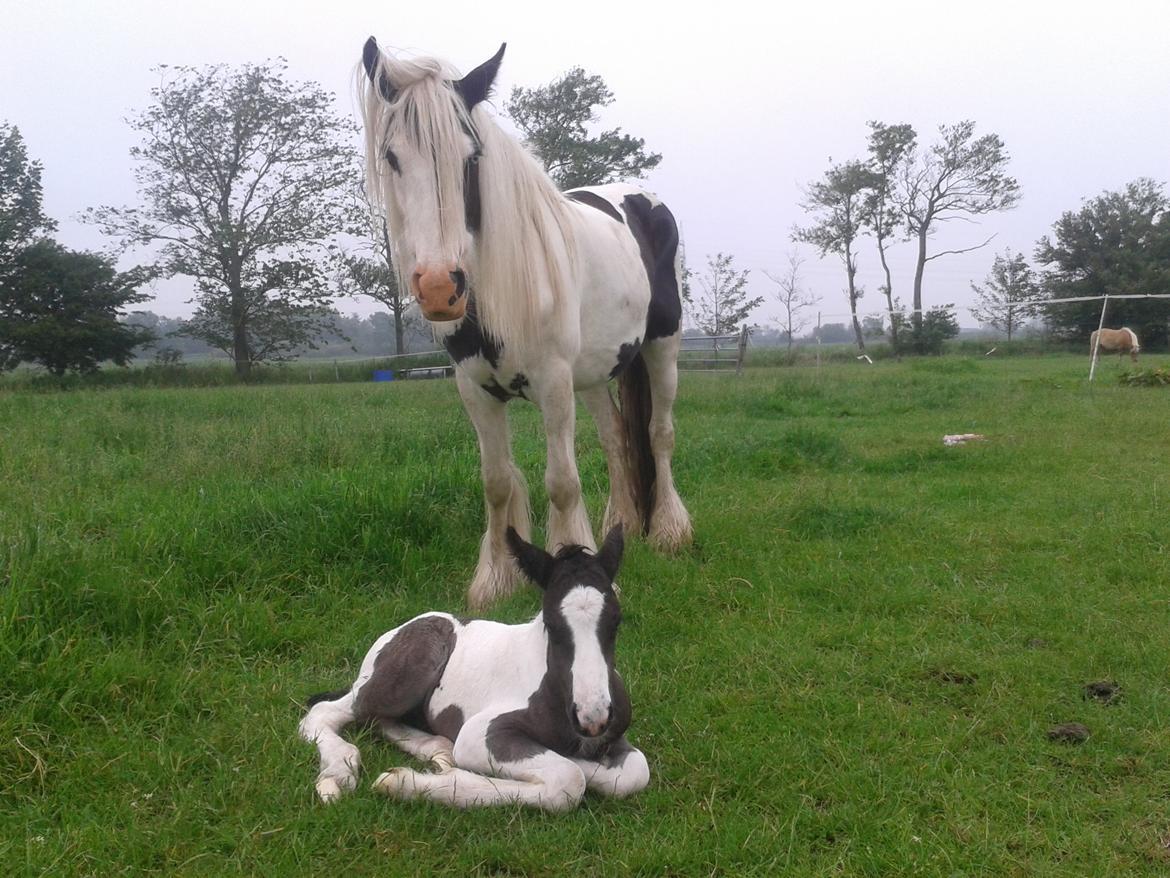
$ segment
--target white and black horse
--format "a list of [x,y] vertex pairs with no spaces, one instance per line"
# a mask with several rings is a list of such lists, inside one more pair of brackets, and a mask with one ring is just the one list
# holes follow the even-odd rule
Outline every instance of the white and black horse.
[[506,537],[522,571],[543,590],[542,611],[527,624],[507,625],[485,620],[463,621],[449,614],[426,613],[381,636],[366,654],[356,681],[348,691],[313,697],[298,732],[319,747],[321,763],[316,790],[326,803],[355,786],[360,764],[359,750],[339,735],[352,722],[375,723],[384,736],[415,757],[432,762],[435,773],[396,768],[379,776],[374,788],[399,799],[423,798],[460,807],[518,803],[555,811],[577,806],[587,788],[611,796],[627,796],[644,788],[650,779],[647,761],[624,737],[631,718],[630,701],[614,665],[614,647],[621,612],[613,585],[624,547],[619,525],[611,531],[596,555],[579,546],[564,548],[554,556],[526,542],[510,527]]
[[[540,164],[494,122],[483,106],[495,80],[505,48],[463,78],[438,59],[398,59],[381,52],[371,36],[363,53],[366,83],[362,100],[367,148],[367,193],[386,213],[399,272],[455,363],[458,389],[478,435],[488,520],[468,603],[476,609],[513,589],[518,578],[504,539],[509,525],[528,538],[530,517],[526,484],[512,457],[504,404],[519,397],[539,405],[547,438],[548,546],[596,545],[584,505],[574,451],[576,391],[594,418],[607,457],[610,491],[602,531],[621,523],[628,533],[647,533],[652,544],[671,550],[691,541],[692,524],[674,485],[671,467],[674,444],[672,410],[677,390],[677,356],[681,334],[681,258],[677,225],[669,210],[653,196],[630,186],[613,184],[560,193]],[[618,377],[622,405],[619,413],[607,385]]]

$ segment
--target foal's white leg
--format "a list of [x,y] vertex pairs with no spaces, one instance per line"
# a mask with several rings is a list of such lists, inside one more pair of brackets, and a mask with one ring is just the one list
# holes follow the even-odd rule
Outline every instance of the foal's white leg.
[[360,753],[355,746],[341,738],[340,731],[354,719],[353,704],[354,698],[352,692],[334,701],[322,701],[312,706],[299,725],[299,734],[304,739],[317,745],[320,755],[320,769],[316,783],[316,790],[322,801],[328,803],[338,798],[343,792],[354,789],[360,767]]
[[572,761],[582,770],[588,789],[603,795],[621,798],[637,793],[648,785],[650,777],[648,762],[642,752],[626,744],[624,748],[599,761],[576,759]]
[[486,745],[487,725],[498,715],[494,712],[485,712],[474,716],[463,726],[455,744],[455,760],[460,767],[440,774],[419,772],[406,768],[396,768],[382,774],[374,783],[375,789],[397,799],[406,800],[420,798],[462,808],[514,804],[521,804],[549,811],[563,811],[578,806],[586,789],[585,775],[573,761],[544,750],[522,759],[503,763],[493,760]]
[[655,503],[649,527],[649,541],[661,549],[673,550],[692,542],[693,531],[689,516],[674,485],[671,465],[674,446],[674,429],[672,411],[677,392],[677,358],[681,336],[677,335],[655,340],[646,345],[642,350],[651,387],[652,411],[649,428],[652,453],[654,457],[656,470]]
[[625,535],[630,536],[642,533],[642,523],[636,507],[629,474],[626,443],[619,410],[614,403],[607,383],[580,392],[579,394],[595,421],[600,441],[606,456],[609,475],[609,494],[601,531],[605,535],[617,524],[622,524]]
[[575,401],[571,372],[567,364],[560,362],[550,365],[548,374],[542,376],[539,399],[546,434],[547,452],[546,486],[549,498],[549,509],[546,550],[553,553],[562,546],[576,544],[592,549],[596,548],[583,500],[575,454]]
[[512,592],[519,582],[519,571],[507,548],[505,534],[511,524],[523,538],[530,539],[531,529],[527,489],[522,476],[512,460],[505,404],[493,398],[457,369],[457,384],[461,398],[476,430],[479,443],[487,522],[481,543],[477,567],[468,592],[468,603],[473,610],[480,610],[496,599]]
[[385,739],[393,743],[405,752],[420,760],[433,763],[439,772],[451,770],[455,767],[452,741],[445,737],[428,733],[418,729],[389,720],[381,720],[379,724],[380,731]]

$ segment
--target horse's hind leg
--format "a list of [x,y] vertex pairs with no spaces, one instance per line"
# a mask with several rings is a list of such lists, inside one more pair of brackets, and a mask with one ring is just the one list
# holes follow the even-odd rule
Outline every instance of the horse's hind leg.
[[441,772],[450,770],[455,767],[453,752],[453,741],[440,735],[431,734],[392,720],[379,720],[379,727],[383,737],[410,755],[423,761],[432,763]]
[[649,342],[642,350],[651,387],[652,410],[649,427],[651,448],[655,463],[655,500],[649,528],[649,541],[661,549],[673,550],[689,543],[694,536],[688,513],[674,485],[672,473],[672,461],[675,439],[672,410],[677,393],[677,357],[680,346],[681,334],[675,335]]
[[317,745],[320,755],[320,769],[316,783],[316,790],[322,801],[327,803],[337,799],[343,792],[354,789],[360,766],[360,753],[354,745],[341,738],[340,731],[355,719],[353,708],[354,698],[353,693],[347,693],[338,699],[320,701],[312,705],[298,727],[301,738]]
[[525,539],[530,538],[531,528],[527,489],[522,476],[512,460],[505,404],[491,397],[466,376],[462,370],[457,370],[457,384],[461,398],[475,428],[479,442],[487,522],[481,542],[478,563],[468,593],[469,606],[474,610],[480,610],[496,599],[513,592],[519,581],[519,572],[507,548],[505,535],[509,524]]
[[625,435],[622,428],[621,415],[613,400],[608,385],[603,384],[578,393],[595,421],[600,441],[606,456],[609,476],[609,494],[602,526],[601,533],[608,533],[612,527],[620,523],[627,535],[642,534],[642,523],[635,504],[629,472]]

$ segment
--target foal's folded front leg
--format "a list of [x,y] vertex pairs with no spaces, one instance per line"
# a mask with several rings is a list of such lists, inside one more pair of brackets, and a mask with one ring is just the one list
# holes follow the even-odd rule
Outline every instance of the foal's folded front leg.
[[500,716],[492,711],[473,716],[463,727],[455,743],[454,757],[458,767],[438,774],[414,771],[408,768],[396,768],[380,775],[373,785],[375,789],[399,800],[424,799],[461,808],[521,804],[549,811],[569,810],[579,804],[586,789],[585,775],[574,762],[544,748],[519,732],[494,727],[490,749],[486,739],[488,725]]

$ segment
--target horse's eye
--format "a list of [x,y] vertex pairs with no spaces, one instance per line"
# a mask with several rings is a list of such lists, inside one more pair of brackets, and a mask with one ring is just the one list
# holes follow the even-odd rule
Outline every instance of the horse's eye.
[[477,150],[468,157],[467,161],[472,164],[477,164],[483,153]]
[[384,150],[384,157],[394,172],[401,173],[400,165],[396,155],[388,146]]

